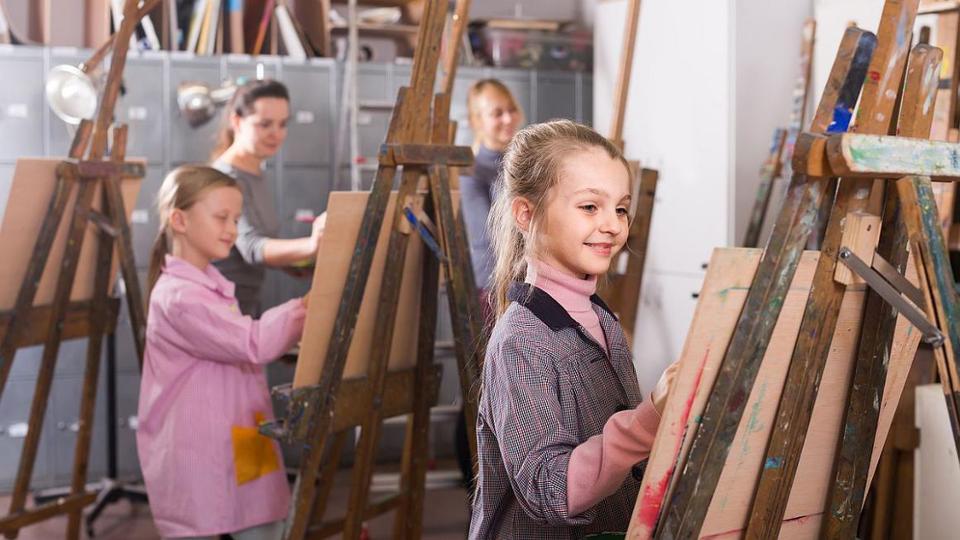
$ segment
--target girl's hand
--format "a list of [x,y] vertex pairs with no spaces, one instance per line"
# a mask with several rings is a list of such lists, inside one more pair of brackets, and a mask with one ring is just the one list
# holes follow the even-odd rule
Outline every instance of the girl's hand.
[[678,360],[669,366],[662,374],[656,386],[651,394],[651,399],[657,412],[662,415],[667,399],[678,369]]
[[325,229],[327,214],[325,211],[315,218],[312,224],[311,240],[313,244],[314,252],[319,248],[319,243]]
[[301,296],[301,301],[304,308],[308,308],[309,299],[310,293],[311,295],[312,290],[306,293],[302,298]]

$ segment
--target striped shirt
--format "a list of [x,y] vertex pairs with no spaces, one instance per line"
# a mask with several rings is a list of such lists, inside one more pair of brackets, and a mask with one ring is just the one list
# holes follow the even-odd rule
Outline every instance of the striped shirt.
[[591,298],[609,347],[609,356],[550,295],[530,285],[516,283],[510,293],[511,304],[495,325],[487,348],[477,427],[479,471],[469,538],[571,539],[602,531],[626,531],[641,482],[629,474],[614,493],[596,505],[576,515],[568,514],[568,466],[573,449],[602,432],[607,422],[617,411],[638,407],[641,397],[629,349],[617,319],[595,294]]

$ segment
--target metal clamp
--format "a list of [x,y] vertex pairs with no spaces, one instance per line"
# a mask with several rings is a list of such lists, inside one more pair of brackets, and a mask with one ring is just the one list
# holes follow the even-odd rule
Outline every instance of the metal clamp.
[[916,327],[921,331],[925,343],[938,347],[944,342],[944,336],[937,326],[927,319],[925,314],[916,306],[923,303],[922,292],[910,283],[891,265],[878,254],[874,254],[873,268],[861,259],[847,247],[842,247],[839,252],[839,258],[847,267],[861,278],[890,305],[910,321]]

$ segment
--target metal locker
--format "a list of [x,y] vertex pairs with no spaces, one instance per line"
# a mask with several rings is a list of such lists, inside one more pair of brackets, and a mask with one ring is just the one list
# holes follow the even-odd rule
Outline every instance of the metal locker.
[[[37,90],[46,113],[48,142],[47,147],[47,156],[66,157],[77,126],[68,125],[50,110],[43,96],[43,87]],[[63,64],[75,66],[89,59],[93,51],[69,47],[49,48],[49,68]],[[90,74],[94,81],[98,81],[101,76],[105,77],[105,66],[101,65],[99,69]],[[42,84],[46,82],[47,73],[43,73]]]
[[162,166],[164,162],[164,135],[168,119],[163,108],[165,102],[163,68],[163,56],[157,53],[147,52],[128,56],[124,72],[124,84],[125,92],[118,101],[115,110],[117,122],[128,124],[128,140],[125,154],[130,157],[142,157],[147,159],[149,164]]
[[[0,492],[9,492],[12,488],[17,473],[23,442],[27,434],[31,403],[35,389],[35,381],[31,379],[15,380],[11,378],[6,385],[0,405]],[[50,461],[50,436],[42,436],[34,465],[31,487],[49,487],[53,485],[52,481]],[[50,418],[49,408],[46,417]]]
[[135,206],[130,213],[130,229],[132,240],[136,268],[147,269],[150,261],[150,254],[158,233],[159,225],[156,209],[156,198],[165,174],[164,168],[160,165],[149,165],[145,176],[142,181]]
[[588,125],[592,125],[593,119],[593,78],[591,74],[579,73],[578,75],[579,81],[581,111],[579,121],[584,124]]
[[59,348],[55,371],[55,378],[82,376],[84,372],[86,359],[88,340],[85,338],[62,341]]
[[141,477],[140,467],[136,443],[137,414],[140,385],[140,378],[139,374],[118,373],[116,386],[117,396],[117,456],[118,476],[122,479],[135,479]]
[[[282,190],[284,195],[278,202],[278,214],[281,224],[281,238],[296,238],[310,235],[312,225],[306,221],[306,217],[320,215],[327,207],[327,203],[332,184],[331,171],[330,167],[314,168],[297,168],[285,167]],[[306,294],[311,284],[311,276],[297,277],[274,271],[277,286],[275,304]],[[298,218],[303,219],[302,223]]]
[[221,125],[222,109],[216,118],[197,128],[192,128],[180,114],[177,104],[177,88],[180,83],[189,81],[205,83],[215,88],[221,84],[220,63],[217,58],[207,57],[197,57],[188,53],[170,52],[169,71],[169,95],[168,100],[169,122],[168,134],[169,140],[169,160],[173,164],[207,162],[216,142],[215,138]]
[[[126,298],[121,296],[118,318],[115,332],[116,346],[116,367],[117,373],[130,374],[139,376],[140,372],[139,362],[136,354]],[[148,295],[147,270],[143,269],[137,272],[144,297]],[[104,362],[106,361],[107,341],[105,338],[103,349]]]
[[531,78],[535,72],[526,70],[490,68],[486,75],[490,77],[499,79],[508,87],[522,109],[528,122],[535,117],[535,112],[531,87]]
[[282,78],[291,93],[291,108],[283,159],[284,164],[305,165],[323,165],[331,163],[336,119],[334,98],[336,91],[336,64],[330,59],[317,59],[306,62],[285,62],[282,69]]
[[[387,65],[380,63],[364,63],[357,66],[357,92],[360,100],[374,100],[378,101],[389,100],[394,100],[396,96],[389,91],[387,72]],[[341,71],[344,67],[340,65]]]
[[[390,78],[390,84],[387,99],[395,101],[400,87],[410,87],[411,83],[410,79],[413,65],[405,64],[392,63],[387,65]],[[442,75],[438,68],[435,83],[442,80]]]
[[43,116],[47,111],[44,96],[43,50],[39,48],[0,46],[0,73],[4,74],[5,82],[0,88],[0,134],[4,134],[0,141],[0,160],[11,160],[26,156],[42,156],[44,152],[43,129]]
[[[79,418],[83,386],[83,376],[58,378],[54,381],[48,408],[49,412],[44,435],[50,437],[53,461],[52,480],[55,486],[69,486],[71,482],[76,443],[79,426]],[[106,463],[106,387],[105,370],[101,369],[96,396],[96,400],[88,460],[87,481],[95,481],[105,476],[107,470]]]
[[260,56],[254,57],[249,55],[239,54],[230,54],[226,56],[225,71],[225,76],[231,80],[242,79],[239,83],[245,80],[268,79],[278,79],[278,58],[269,56]]
[[540,72],[537,79],[537,123],[560,118],[572,120],[577,120],[579,106],[575,75],[561,72],[554,72],[544,73]]

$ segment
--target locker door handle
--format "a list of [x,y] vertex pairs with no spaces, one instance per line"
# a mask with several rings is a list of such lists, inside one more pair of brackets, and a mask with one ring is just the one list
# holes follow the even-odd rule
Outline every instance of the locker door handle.
[[61,421],[57,423],[57,429],[61,431],[70,431],[76,433],[78,432],[80,427],[79,420],[75,420],[72,422],[68,423]]
[[10,425],[6,428],[1,431],[11,438],[23,438],[27,435],[29,428],[28,423],[24,422],[19,422]]

